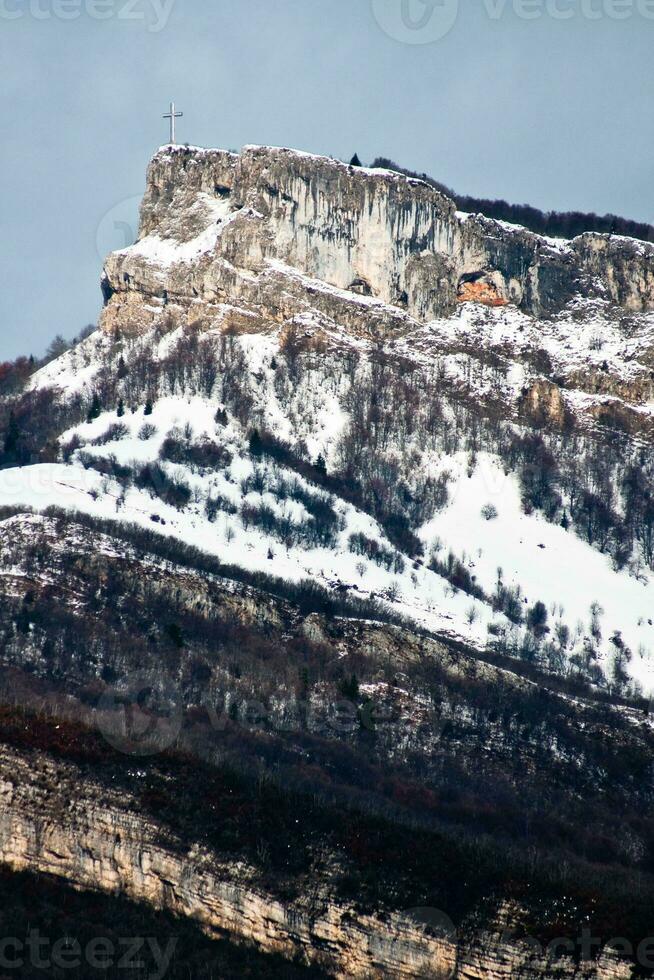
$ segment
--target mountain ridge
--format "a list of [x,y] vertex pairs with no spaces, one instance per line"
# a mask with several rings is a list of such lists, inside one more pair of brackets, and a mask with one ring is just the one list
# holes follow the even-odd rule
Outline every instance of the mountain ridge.
[[[138,242],[107,257],[102,284],[105,303],[99,328],[30,374],[29,366],[0,393],[0,777],[6,790],[0,856],[26,871],[56,874],[80,888],[121,889],[269,952],[297,955],[331,975],[456,976],[616,978],[641,975],[636,950],[648,931],[643,895],[654,894],[651,748],[654,632],[654,325],[651,245],[599,236],[555,244],[482,217],[457,215],[454,205],[425,184],[283,149],[247,148],[240,154],[165,146],[150,163]],[[548,941],[579,934],[591,921],[603,939],[595,958],[551,957]],[[129,825],[128,843],[104,832],[100,768],[113,792],[109,824]],[[84,780],[77,805],[62,809],[57,781]],[[617,930],[632,937],[632,953],[619,959],[606,946]],[[136,710],[154,741],[141,746],[127,723]],[[255,890],[242,895],[249,916],[238,918],[238,867]],[[431,934],[444,915],[457,925],[456,941]],[[35,763],[33,780],[17,789],[13,773]],[[171,849],[153,844],[153,820]],[[40,794],[55,801],[44,818]],[[81,859],[70,840],[85,839]]]
[[377,157],[370,166],[374,169],[379,168],[393,170],[429,183],[455,202],[460,210],[476,213],[522,226],[537,234],[559,237],[568,240],[585,232],[603,233],[652,242],[654,238],[654,227],[647,222],[630,219],[611,213],[600,215],[594,212],[546,210],[527,204],[510,204],[506,200],[457,193],[449,187],[425,173],[421,173],[403,167],[386,157]]
[[[613,241],[609,236],[587,234],[567,244],[481,217],[458,216],[453,203],[423,182],[394,173],[352,167],[333,160],[283,149],[251,146],[237,156],[226,151],[168,147],[155,155],[148,169],[148,182],[142,208],[138,244],[113,255],[106,267],[103,282],[109,302],[102,321],[107,329],[121,325],[119,301],[129,276],[154,298],[161,298],[161,286],[148,279],[146,245],[160,240],[179,243],[163,261],[168,265],[186,261],[179,244],[195,242],[201,253],[216,250],[216,260],[212,266],[213,280],[189,284],[201,297],[206,286],[209,305],[220,296],[222,275],[232,292],[236,284],[230,267],[258,269],[272,259],[342,289],[351,289],[404,309],[421,319],[452,313],[463,289],[483,288],[499,303],[513,303],[534,314],[560,311],[582,286],[588,299],[594,296],[618,303],[633,312],[648,310],[654,302],[654,246],[633,239]],[[216,208],[221,228],[204,249],[203,233],[210,234]],[[174,277],[165,293],[175,296]],[[185,287],[179,287],[179,298],[186,301]]]

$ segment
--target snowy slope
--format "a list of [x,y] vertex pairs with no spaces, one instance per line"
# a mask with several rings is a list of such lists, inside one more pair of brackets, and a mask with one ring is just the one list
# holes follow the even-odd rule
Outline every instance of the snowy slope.
[[[606,659],[611,648],[610,637],[617,630],[635,655],[630,672],[648,690],[654,689],[654,663],[650,651],[654,650],[654,577],[641,569],[639,577],[614,570],[609,557],[595,550],[573,533],[546,521],[538,512],[528,515],[522,510],[519,487],[515,475],[506,472],[495,457],[480,453],[476,470],[468,477],[468,456],[458,452],[446,462],[453,479],[449,486],[451,503],[421,529],[420,535],[428,547],[436,540],[444,550],[451,549],[459,556],[465,556],[465,562],[486,592],[493,593],[500,568],[504,584],[521,587],[525,605],[541,600],[548,606],[552,625],[558,621],[566,623],[578,641],[589,633],[591,604],[598,602],[602,608],[601,625],[604,643],[600,646]],[[482,508],[488,504],[495,506],[498,516],[489,520],[482,515]]]
[[[342,525],[335,548],[289,547],[253,526],[246,527],[239,513],[244,504],[266,503],[277,513],[299,521],[307,516],[300,503],[276,500],[274,493],[245,492],[241,484],[261,465],[250,458],[245,437],[238,423],[215,425],[216,404],[199,397],[166,397],[155,402],[152,415],[107,412],[62,434],[62,445],[75,436],[82,438],[84,454],[126,465],[156,461],[167,434],[185,431],[192,441],[213,440],[228,450],[232,458],[225,470],[193,473],[179,464],[164,463],[166,470],[187,480],[194,496],[183,511],[160,500],[153,491],[130,486],[125,493],[119,482],[79,463],[79,450],[68,464],[46,464],[0,471],[0,499],[6,504],[23,504],[38,510],[54,505],[162,531],[247,569],[273,573],[297,581],[308,576],[329,587],[348,585],[361,597],[376,595],[427,628],[456,637],[481,648],[487,643],[489,624],[515,634],[524,634],[484,602],[454,590],[444,578],[423,565],[405,560],[403,571],[390,571],[348,549],[349,535],[359,532],[393,550],[379,524],[347,502],[336,502]],[[613,571],[609,560],[572,534],[534,514],[523,514],[515,476],[507,475],[497,459],[482,453],[470,478],[468,455],[459,453],[440,461],[450,474],[450,503],[420,529],[428,560],[430,553],[442,556],[449,549],[469,567],[486,593],[492,594],[500,566],[505,584],[520,585],[526,605],[542,599],[550,610],[550,626],[566,622],[571,632],[570,652],[588,636],[591,602],[598,602],[603,607],[601,657],[608,667],[611,634],[618,629],[635,655],[631,673],[648,690],[654,687],[649,649],[654,646],[654,627],[648,622],[654,605],[654,585],[651,576],[636,577]],[[344,421],[333,392],[322,392],[311,407],[316,414],[314,446],[326,451]],[[260,372],[271,338],[244,337],[254,371]],[[218,496],[229,501],[236,513],[219,512],[214,522],[206,519],[206,500]],[[266,404],[281,434],[289,427],[280,405],[271,400]],[[499,516],[488,521],[480,514],[483,504],[494,503]],[[107,443],[103,435],[118,423],[126,431]],[[310,490],[311,486],[295,474],[285,473]],[[265,464],[272,477],[284,468]],[[144,439],[143,425],[153,428]]]
[[[348,586],[363,596],[380,596],[427,628],[445,631],[481,648],[499,631],[508,633],[516,650],[527,630],[512,625],[487,602],[453,590],[448,581],[427,567],[432,554],[441,561],[450,551],[467,566],[490,599],[501,567],[505,585],[520,586],[525,609],[539,599],[549,607],[549,630],[543,642],[555,643],[556,625],[566,624],[570,635],[563,654],[568,658],[593,642],[599,662],[609,673],[615,647],[610,638],[618,631],[634,656],[628,670],[647,691],[654,689],[650,651],[654,649],[654,596],[651,570],[614,571],[610,559],[572,533],[522,510],[517,480],[500,459],[481,452],[471,476],[469,455],[425,448],[419,427],[403,444],[389,444],[387,456],[411,458],[416,477],[450,474],[447,505],[424,522],[419,534],[425,545],[424,560],[414,565],[405,555],[403,571],[393,572],[348,549],[349,536],[360,532],[390,550],[394,549],[375,520],[344,501],[335,501],[343,525],[332,548],[289,547],[242,519],[242,506],[267,504],[277,516],[300,522],[308,517],[300,502],[242,489],[255,467],[248,451],[248,426],[259,425],[301,450],[308,460],[323,455],[331,473],[339,469],[339,448],[351,422],[347,405],[361,374],[346,375],[329,349],[353,351],[364,367],[373,344],[308,311],[290,321],[303,333],[321,336],[320,353],[303,356],[301,372],[281,382],[274,362],[284,361],[281,330],[247,333],[231,339],[243,357],[242,385],[252,403],[247,427],[230,417],[227,426],[214,421],[219,398],[160,393],[147,419],[140,404],[119,419],[115,411],[62,432],[59,442],[63,447],[75,436],[82,444],[69,461],[0,472],[0,497],[3,503],[27,504],[39,510],[52,504],[140,524],[173,535],[247,568],[271,572],[296,580],[308,575],[329,586]],[[519,355],[538,342],[561,370],[570,373],[601,358],[611,360],[611,376],[635,377],[652,326],[650,316],[639,317],[632,338],[627,338],[600,303],[595,303],[580,326],[573,311],[543,325],[510,307],[492,310],[465,303],[453,318],[432,322],[386,342],[386,349],[426,370],[471,377],[479,397],[500,391],[510,401],[535,374]],[[57,399],[90,398],[103,371],[117,371],[119,356],[128,365],[141,355],[161,362],[184,334],[180,327],[166,334],[146,333],[117,344],[99,331],[34,374],[31,389],[55,389]],[[125,492],[118,482],[82,465],[83,454],[129,467],[155,461],[170,430],[186,432],[191,443],[207,441],[223,446],[232,456],[228,467],[205,473],[166,461],[164,470],[187,481],[193,496],[183,511],[132,485]],[[470,371],[471,351],[497,350],[506,358],[506,372]],[[229,502],[232,514],[219,509],[214,521],[207,520],[206,502],[216,496]],[[590,604],[601,606],[601,637],[590,637]],[[160,257],[162,262],[182,260],[186,246],[169,245]],[[481,516],[481,507],[492,502],[499,515],[489,522]],[[347,295],[313,279],[306,282],[342,299]],[[375,305],[369,297],[351,296],[357,308]],[[125,430],[107,441],[105,432],[118,423]],[[187,244],[194,256],[206,243],[195,239]],[[140,433],[145,422],[155,428],[146,440]],[[203,335],[207,343],[219,335],[219,326]],[[307,279],[285,267],[286,276]]]
[[[253,527],[246,528],[238,515],[220,514],[212,523],[204,515],[204,503],[210,494],[226,492],[237,506],[260,499],[267,495],[242,494],[235,479],[245,479],[253,470],[252,462],[242,456],[236,456],[226,476],[193,479],[198,499],[182,512],[145,491],[131,487],[123,497],[119,483],[80,465],[46,464],[0,472],[0,499],[7,505],[26,505],[38,511],[52,505],[113,520],[133,523],[169,535],[217,556],[228,563],[297,581],[308,577],[328,587],[348,585],[362,598],[373,596],[383,599],[398,612],[433,630],[481,647],[485,642],[488,622],[496,618],[484,603],[473,603],[479,608],[474,622],[468,624],[467,615],[473,601],[463,593],[454,594],[446,581],[430,570],[407,562],[404,571],[388,571],[367,558],[350,552],[347,545],[349,534],[360,532],[392,548],[374,520],[346,503],[339,505],[344,525],[335,548],[310,548],[288,547]],[[268,496],[266,501],[274,505],[276,501]]]

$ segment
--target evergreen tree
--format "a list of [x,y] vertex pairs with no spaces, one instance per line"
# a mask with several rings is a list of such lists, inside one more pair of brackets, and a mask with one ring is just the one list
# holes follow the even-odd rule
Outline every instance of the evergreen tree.
[[359,157],[357,153],[355,153],[350,162],[350,165],[356,167],[360,167],[363,165],[362,164]]
[[528,610],[527,617],[527,625],[529,629],[533,631],[536,636],[540,636],[548,631],[547,622],[548,616],[548,612],[544,603],[539,600]]
[[347,678],[342,681],[340,685],[340,693],[346,698],[354,702],[358,701],[359,695],[359,687],[358,678],[354,672],[349,679]]
[[10,413],[8,426],[4,441],[4,453],[10,456],[15,456],[17,451],[20,434],[19,426],[14,412],[12,410]]
[[184,645],[184,641],[182,631],[179,625],[174,622],[166,627],[166,632],[173,645],[179,649],[181,649]]
[[89,423],[100,416],[102,410],[102,407],[100,399],[97,393],[94,393],[90,408],[89,409],[87,417],[87,421]]
[[153,411],[153,407],[152,402],[149,398],[145,404],[144,413],[145,417],[151,415]]
[[249,444],[250,453],[254,456],[261,456],[263,450],[263,446],[261,438],[257,429],[254,429],[250,435]]
[[118,403],[117,412],[117,416],[120,418],[124,416],[125,412],[124,403],[122,398],[120,398]]

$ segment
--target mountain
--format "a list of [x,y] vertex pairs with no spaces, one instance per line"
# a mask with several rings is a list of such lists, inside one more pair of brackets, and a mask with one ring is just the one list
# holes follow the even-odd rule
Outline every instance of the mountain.
[[189,929],[223,975],[277,975],[512,977],[633,977],[650,974],[647,909],[654,896],[650,696],[654,642],[654,459],[652,455],[654,244],[590,232],[568,242],[457,209],[451,200],[421,179],[283,149],[247,146],[240,154],[168,145],[150,163],[137,243],[107,257],[102,280],[104,305],[98,329],[35,371],[24,361],[0,369],[3,453],[0,465],[0,750],[2,781],[0,852],[4,864],[33,888],[45,874],[56,890],[87,889],[133,905],[103,916],[171,915],[183,943],[168,969],[203,977]]

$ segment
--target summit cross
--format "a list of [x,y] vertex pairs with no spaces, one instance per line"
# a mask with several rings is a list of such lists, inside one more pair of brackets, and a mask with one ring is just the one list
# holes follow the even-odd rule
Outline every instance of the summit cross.
[[163,119],[170,119],[170,144],[175,144],[175,120],[183,116],[183,112],[175,112],[175,103],[171,101],[169,113],[163,115]]

